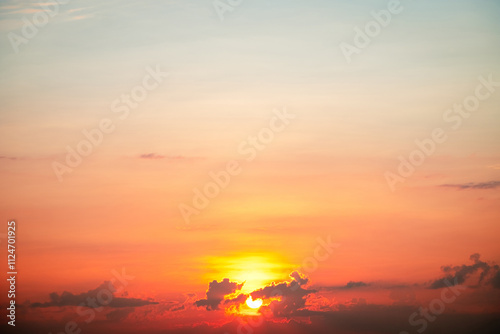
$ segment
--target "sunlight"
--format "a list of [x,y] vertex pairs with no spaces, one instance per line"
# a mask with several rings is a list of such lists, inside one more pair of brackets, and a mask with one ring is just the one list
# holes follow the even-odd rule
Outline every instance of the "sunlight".
[[259,299],[253,300],[251,296],[246,300],[246,304],[251,308],[254,309],[258,309],[263,303],[262,299]]
[[290,265],[286,265],[284,260],[276,255],[270,254],[250,254],[237,254],[227,257],[212,257],[207,260],[211,273],[206,275],[206,279],[211,280],[225,278],[230,278],[232,281],[245,282],[241,291],[244,293],[249,293],[253,291],[264,287],[273,281],[279,281],[288,276]]

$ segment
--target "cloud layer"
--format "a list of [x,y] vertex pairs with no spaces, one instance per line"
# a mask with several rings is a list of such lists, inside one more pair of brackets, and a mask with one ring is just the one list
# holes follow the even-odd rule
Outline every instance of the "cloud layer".
[[116,290],[111,282],[106,281],[95,289],[84,292],[76,295],[70,292],[65,291],[60,294],[53,292],[49,294],[50,300],[49,302],[41,303],[37,302],[30,305],[34,308],[73,306],[83,305],[89,307],[96,308],[104,306],[115,308],[132,307],[137,307],[159,303],[153,301],[134,298],[115,297],[113,294]]

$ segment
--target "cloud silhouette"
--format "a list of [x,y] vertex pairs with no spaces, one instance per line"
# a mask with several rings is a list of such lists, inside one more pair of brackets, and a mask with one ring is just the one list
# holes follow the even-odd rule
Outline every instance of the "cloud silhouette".
[[236,282],[230,282],[229,278],[224,278],[220,283],[215,280],[209,283],[209,287],[206,293],[206,299],[201,299],[196,301],[195,305],[199,307],[206,307],[207,310],[218,310],[220,303],[224,300],[225,296],[234,293],[242,288],[243,284],[239,284]]
[[292,316],[298,311],[305,307],[307,296],[317,291],[315,290],[308,290],[301,287],[308,283],[309,279],[296,271],[295,271],[290,274],[292,281],[288,282],[283,282],[278,284],[272,283],[271,285],[255,291],[250,294],[253,299],[263,298],[264,299],[271,299],[276,298],[267,306],[263,307],[265,311],[266,309],[272,312],[275,316],[286,317]]
[[[361,281],[350,281],[344,285],[338,286],[321,286],[317,289],[330,291],[333,290],[346,290],[360,288],[366,287],[375,285],[373,284],[375,283],[368,283]],[[402,286],[400,285],[384,285],[384,286],[375,284],[377,287],[382,288],[398,288]]]
[[350,281],[342,288],[345,289],[351,289],[356,288],[369,286],[367,285],[370,285],[361,281]]
[[491,281],[492,286],[497,289],[500,289],[500,270],[499,272],[497,267],[497,271],[494,275]]
[[[497,265],[491,265],[480,260],[480,254],[476,253],[470,256],[470,260],[474,262],[472,265],[465,265],[450,267],[452,266],[445,266],[441,267],[442,271],[447,275],[444,277],[436,280],[431,283],[429,287],[431,289],[437,289],[462,284],[473,274],[480,271],[478,285],[485,283],[494,285],[496,281],[495,280],[498,274],[500,267]],[[489,281],[484,280],[488,277],[494,275]]]
[[132,307],[137,307],[154,304],[158,304],[159,303],[149,300],[145,300],[134,298],[115,297],[113,294],[116,290],[110,281],[105,281],[100,286],[95,289],[82,293],[76,295],[70,292],[65,291],[59,295],[56,291],[49,294],[50,300],[49,302],[41,303],[37,302],[29,305],[34,308],[56,307],[71,306],[78,306],[83,304],[88,307],[95,308],[101,307],[103,306],[115,308]]
[[247,300],[249,295],[245,294],[239,294],[239,295],[235,297],[230,299],[226,299],[224,303],[225,305],[228,304],[236,304],[236,305],[244,303]]

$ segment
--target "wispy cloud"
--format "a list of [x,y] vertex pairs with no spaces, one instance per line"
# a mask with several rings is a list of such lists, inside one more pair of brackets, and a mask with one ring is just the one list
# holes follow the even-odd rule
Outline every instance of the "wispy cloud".
[[166,156],[157,154],[155,153],[150,153],[146,154],[141,154],[139,157],[139,158],[144,159],[149,159],[153,160],[164,159],[166,158]]
[[148,153],[146,154],[140,154],[139,157],[140,159],[153,160],[194,160],[201,159],[198,157],[188,157],[180,155],[172,156],[165,155],[154,153]]
[[18,160],[21,158],[10,156],[4,156],[0,155],[0,160]]
[[486,167],[490,169],[500,170],[500,164],[493,164],[495,165],[490,165]]
[[488,182],[471,183],[455,184],[445,184],[439,186],[441,187],[447,187],[461,189],[494,189],[500,187],[500,181],[490,181]]
[[91,18],[95,16],[94,14],[88,14],[84,15],[79,15],[70,17],[65,20],[67,21],[75,21],[87,19]]
[[3,6],[0,6],[0,10],[3,11],[8,10],[15,9],[19,8],[19,5],[7,5]]

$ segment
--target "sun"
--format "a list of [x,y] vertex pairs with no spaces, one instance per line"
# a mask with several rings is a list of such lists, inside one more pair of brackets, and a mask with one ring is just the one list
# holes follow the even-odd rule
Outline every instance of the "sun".
[[250,295],[246,301],[246,303],[250,308],[254,309],[258,309],[263,303],[262,299],[259,299],[253,300],[251,296]]
[[289,272],[294,268],[288,261],[279,255],[273,253],[257,252],[241,252],[228,255],[202,258],[207,265],[208,269],[201,282],[212,281],[223,277],[227,277],[233,280],[244,284],[240,292],[248,295],[258,289],[266,286],[272,282],[280,280],[284,277],[287,277]]

